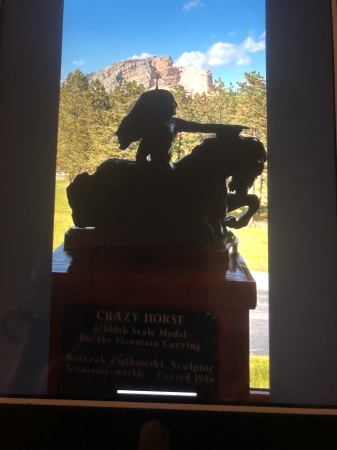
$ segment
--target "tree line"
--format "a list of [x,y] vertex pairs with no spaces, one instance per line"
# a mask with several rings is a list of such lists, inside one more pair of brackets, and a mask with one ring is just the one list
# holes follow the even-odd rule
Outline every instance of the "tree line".
[[[127,82],[108,93],[102,83],[98,80],[89,81],[87,76],[78,69],[68,74],[65,81],[61,83],[60,93],[57,162],[57,172],[66,174],[71,180],[79,173],[86,171],[92,173],[101,162],[110,157],[134,159],[138,143],[131,144],[129,149],[122,152],[119,148],[115,133],[122,119],[126,115],[145,88],[135,82]],[[256,136],[266,147],[266,81],[260,73],[254,71],[245,73],[243,81],[227,86],[219,79],[215,81],[214,86],[208,93],[190,95],[180,85],[172,90],[178,104],[177,115],[183,119],[201,122],[240,124],[250,128],[243,134]],[[193,147],[199,143],[205,135],[181,133],[177,138],[173,146],[172,155],[173,160],[179,159],[191,151]],[[266,204],[267,186],[266,179],[267,173],[265,170],[254,189],[261,195],[262,204]]]

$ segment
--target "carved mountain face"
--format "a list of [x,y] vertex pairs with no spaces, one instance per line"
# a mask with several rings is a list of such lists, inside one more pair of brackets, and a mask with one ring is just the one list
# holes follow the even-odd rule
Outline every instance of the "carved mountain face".
[[156,88],[157,77],[159,81],[159,88],[169,89],[175,86],[180,85],[187,91],[193,94],[207,92],[213,85],[213,78],[210,71],[197,67],[181,67],[173,66],[173,61],[171,57],[166,56],[164,57],[153,57],[145,59],[131,59],[118,62],[89,75],[89,80],[98,79],[105,87],[109,92],[124,82],[129,82],[134,81],[144,86],[147,90]]

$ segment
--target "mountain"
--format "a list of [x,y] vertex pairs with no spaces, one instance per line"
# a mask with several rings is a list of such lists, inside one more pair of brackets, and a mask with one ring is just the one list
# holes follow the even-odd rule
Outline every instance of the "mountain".
[[168,89],[180,85],[188,92],[193,94],[198,93],[208,92],[213,85],[213,78],[210,71],[197,67],[183,67],[173,66],[173,59],[169,56],[156,56],[145,59],[131,59],[120,61],[98,71],[88,75],[89,80],[99,79],[108,91],[112,91],[116,86],[120,85],[124,82],[129,82],[134,81],[145,86],[146,89],[155,88],[158,76],[158,87]]

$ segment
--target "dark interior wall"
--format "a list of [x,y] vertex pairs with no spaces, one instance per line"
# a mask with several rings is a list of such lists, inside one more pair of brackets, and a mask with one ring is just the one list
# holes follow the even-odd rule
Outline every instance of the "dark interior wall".
[[337,360],[334,356],[337,346],[337,275],[336,180],[336,155],[334,101],[334,86],[331,5],[329,0],[308,2],[287,0],[280,2],[269,0],[267,4],[267,74],[269,206],[270,304],[271,398],[273,402],[304,404],[337,404]]
[[[47,360],[48,350],[48,328],[53,215],[57,129],[58,98],[60,73],[62,19],[62,0],[47,2],[40,0],[29,2],[22,0],[3,1],[1,34],[0,99],[0,162],[2,170],[0,179],[1,205],[1,292],[0,315],[3,322],[9,317],[15,317],[19,323],[17,333],[24,337],[29,334],[36,337],[34,348],[29,348],[29,337],[20,341],[3,332],[0,341],[0,347],[3,360],[0,378],[1,391],[14,393],[43,392],[44,386],[41,370]],[[34,381],[38,374],[40,378],[38,384]]]

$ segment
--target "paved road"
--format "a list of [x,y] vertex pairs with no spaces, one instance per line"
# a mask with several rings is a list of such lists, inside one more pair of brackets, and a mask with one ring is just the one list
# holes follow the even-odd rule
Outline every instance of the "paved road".
[[253,276],[257,284],[257,306],[255,310],[250,311],[250,353],[256,355],[269,355],[269,297],[268,274],[252,273]]

